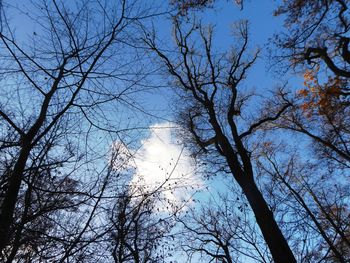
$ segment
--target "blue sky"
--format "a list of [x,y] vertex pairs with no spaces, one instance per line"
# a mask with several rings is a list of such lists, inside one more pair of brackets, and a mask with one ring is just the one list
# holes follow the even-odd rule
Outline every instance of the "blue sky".
[[[287,81],[293,90],[299,90],[302,82],[300,78],[288,74],[281,76],[277,74],[274,70],[269,68],[271,64],[267,47],[270,43],[274,33],[278,32],[282,29],[283,18],[273,16],[273,11],[277,4],[275,1],[262,0],[258,1],[246,1],[243,11],[241,10],[230,1],[222,1],[215,1],[215,8],[202,11],[196,13],[196,19],[200,19],[205,24],[215,25],[215,30],[214,47],[219,50],[227,51],[234,42],[234,38],[232,35],[232,30],[234,23],[240,20],[249,20],[249,28],[250,48],[252,52],[258,48],[261,50],[259,58],[250,71],[247,78],[244,83],[245,88],[256,90],[262,94],[275,88],[284,85]],[[168,18],[164,17],[159,17],[154,24],[158,34],[163,42],[166,44],[172,41],[172,27]],[[161,94],[155,92],[148,103],[152,107],[159,106],[164,115],[168,115],[171,119],[171,112],[167,112],[169,100],[169,90],[162,90]],[[161,84],[166,84],[159,78]]]
[[[215,24],[216,31],[214,44],[218,49],[226,50],[234,41],[231,33],[233,23],[241,19],[245,19],[249,20],[250,44],[251,49],[254,50],[259,47],[262,51],[259,59],[250,72],[244,86],[249,89],[253,88],[264,94],[267,90],[271,90],[277,85],[281,85],[287,81],[292,85],[294,89],[299,89],[300,79],[294,78],[290,80],[288,76],[277,76],[268,71],[266,66],[268,57],[266,46],[273,34],[281,29],[282,19],[271,16],[276,5],[274,1],[264,0],[246,2],[243,11],[239,10],[231,1],[227,1],[221,0],[216,3],[214,9],[209,9],[198,13],[205,24]],[[137,139],[140,146],[138,158],[136,162],[139,166],[139,174],[145,177],[147,182],[152,182],[159,178],[164,177],[164,173],[157,167],[161,166],[166,170],[171,168],[162,166],[169,162],[163,158],[173,159],[177,159],[182,151],[183,145],[174,145],[169,133],[162,131],[162,136],[157,136],[157,131],[152,128],[152,134],[147,133],[142,137]],[[139,99],[143,108],[146,112],[150,112],[162,118],[143,118],[141,114],[138,118],[138,126],[147,127],[153,125],[152,127],[161,127],[168,124],[168,120],[172,120],[173,116],[169,106],[172,102],[173,95],[170,89],[166,88],[161,88],[143,95]],[[11,17],[17,29],[18,36],[24,39],[27,36],[31,36],[36,29],[27,20],[22,17]],[[172,41],[171,36],[172,29],[170,21],[165,17],[156,18],[155,27],[160,33],[160,38],[166,43]],[[214,189],[226,190],[223,184],[222,178],[218,177],[209,182]],[[157,163],[153,155],[146,155],[155,146],[167,152],[162,153],[156,152],[161,158],[161,162]],[[154,76],[153,83],[160,83],[162,86],[167,84],[161,76]],[[183,162],[188,166],[192,165],[188,156],[184,156]],[[25,6],[26,1],[17,1],[18,5]],[[151,172],[143,172],[141,167],[147,167]],[[205,199],[205,195],[201,194],[200,198]],[[180,170],[192,169],[180,167]],[[171,149],[173,155],[169,154]]]
[[[214,46],[220,50],[228,50],[230,46],[234,43],[234,39],[232,35],[232,30],[233,24],[239,20],[244,19],[249,20],[250,44],[251,50],[261,49],[260,57],[250,72],[244,84],[249,89],[255,89],[262,92],[274,89],[277,85],[281,85],[288,81],[295,89],[299,89],[301,81],[294,77],[292,79],[289,75],[283,76],[279,76],[267,68],[269,64],[266,47],[269,43],[269,38],[272,38],[274,33],[281,30],[282,22],[282,17],[273,17],[273,11],[276,6],[276,1],[263,0],[257,1],[246,1],[242,11],[231,1],[220,0],[215,2],[215,8],[195,13],[197,17],[202,20],[204,24],[211,24],[215,25],[215,39]],[[165,118],[163,121],[172,120],[172,112],[168,110],[172,95],[168,89],[159,89],[142,95],[143,97],[139,99],[143,107],[157,116]],[[33,33],[38,30],[37,26],[33,26],[29,19],[24,16],[12,13],[7,16],[15,27],[15,32],[18,37],[22,39],[29,39],[33,37]],[[164,15],[155,19],[154,24],[156,29],[164,43],[168,43],[172,41],[172,31],[170,19]],[[11,2],[14,6],[30,12],[29,0]],[[159,76],[154,76],[153,82],[162,85],[168,84]],[[161,119],[151,119],[153,120],[148,120],[148,126],[161,121]],[[155,3],[164,6],[164,1],[156,0]]]
[[[282,22],[281,18],[272,16],[273,11],[276,6],[275,1],[262,0],[258,1],[246,1],[243,11],[238,9],[231,1],[220,0],[215,2],[215,8],[199,12],[196,15],[206,24],[211,24],[215,25],[215,38],[214,44],[218,50],[227,50],[234,43],[234,39],[232,35],[232,27],[235,22],[241,19],[249,20],[250,44],[251,49],[254,50],[259,47],[262,51],[260,57],[257,62],[250,71],[247,79],[244,83],[244,87],[248,89],[256,89],[258,93],[264,94],[269,90],[288,81],[298,89],[301,82],[296,78],[288,80],[288,76],[278,76],[267,70],[268,58],[266,47],[274,33],[281,30]],[[144,110],[162,118],[145,118],[141,115],[135,119],[139,127],[146,127],[157,124],[161,126],[169,120],[172,121],[173,115],[169,106],[173,103],[171,89],[165,88],[161,88],[141,95],[138,99]],[[32,38],[34,33],[38,28],[32,24],[24,15],[18,16],[18,14],[11,13],[7,15],[14,25],[16,34],[21,40]],[[164,43],[168,43],[172,41],[171,31],[172,33],[171,23],[168,17],[163,16],[156,19],[154,23],[155,27]],[[14,1],[13,5],[23,9],[25,11],[31,12],[28,4],[29,0],[23,1]],[[154,76],[153,82],[162,85],[167,85],[165,79],[160,76]],[[146,132],[144,138],[139,138],[139,146],[150,134]],[[220,181],[213,184],[221,188]],[[164,1],[157,0],[155,2],[161,5]],[[135,115],[133,112],[127,114]],[[179,148],[183,147],[180,144]]]

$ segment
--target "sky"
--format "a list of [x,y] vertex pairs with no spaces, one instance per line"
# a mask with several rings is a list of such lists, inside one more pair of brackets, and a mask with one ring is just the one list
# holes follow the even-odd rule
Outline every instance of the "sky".
[[[138,147],[126,150],[135,153],[133,160],[129,165],[135,167],[135,172],[131,181],[132,185],[143,185],[151,190],[166,182],[168,188],[175,186],[175,191],[163,191],[163,197],[175,203],[187,201],[189,205],[194,205],[191,201],[193,194],[210,186],[210,191],[214,192],[219,189],[224,192],[226,188],[220,176],[209,181],[200,176],[200,171],[185,145],[180,144],[173,131],[179,127],[173,122],[174,118],[170,106],[173,102],[172,98],[175,94],[168,88],[159,88],[153,92],[149,92],[142,99],[145,112],[151,112],[162,118],[156,118],[144,119],[144,123],[139,119],[140,125],[150,129],[146,132],[142,132],[143,136],[137,142]],[[242,12],[231,1],[219,0],[215,5],[215,9],[209,9],[198,14],[205,24],[215,24],[216,31],[214,44],[219,49],[226,49],[233,44],[232,27],[235,22],[241,19],[249,19],[250,42],[251,49],[262,48],[261,56],[250,72],[245,84],[246,88],[253,89],[263,93],[272,89],[277,85],[282,85],[285,81],[289,81],[290,85],[295,85],[297,90],[300,80],[294,79],[289,79],[288,75],[282,78],[266,68],[268,56],[265,47],[269,44],[269,40],[281,27],[282,23],[281,18],[272,17],[273,10],[276,6],[275,1],[266,0],[252,1],[247,1]],[[160,36],[165,43],[171,41],[171,23],[167,17],[159,17],[155,24]],[[18,34],[23,36],[31,31],[35,31],[35,27],[30,29],[28,21],[23,18],[12,17],[17,29]],[[154,83],[162,83],[166,86],[165,79],[160,76],[154,76]],[[25,1],[16,1],[19,6],[25,6]],[[201,193],[200,198],[205,199],[210,196]],[[106,149],[111,146],[107,144]]]
[[[144,118],[144,124],[139,123],[150,129],[142,132],[142,137],[138,139],[137,146],[133,145],[127,150],[135,153],[132,165],[136,168],[132,182],[133,186],[142,184],[150,188],[162,185],[169,175],[171,186],[179,182],[177,178],[181,178],[181,183],[175,186],[180,190],[174,191],[164,191],[163,196],[175,203],[191,199],[192,194],[196,193],[196,199],[205,200],[218,191],[227,191],[226,180],[221,176],[212,177],[210,181],[202,178],[200,169],[196,165],[185,146],[181,144],[173,131],[178,128],[172,110],[175,94],[168,86],[166,77],[159,75],[155,75],[152,81],[162,87],[142,95],[142,105],[146,112],[150,112],[159,118]],[[282,78],[267,67],[269,55],[266,48],[274,34],[280,30],[282,25],[282,18],[272,16],[275,5],[274,1],[260,0],[262,1],[247,1],[243,10],[239,10],[231,1],[217,1],[215,8],[202,11],[197,14],[204,24],[210,24],[215,25],[214,46],[220,50],[228,50],[234,43],[234,38],[232,34],[232,28],[238,20],[249,20],[249,34],[251,50],[262,49],[261,55],[252,68],[243,84],[243,88],[254,90],[261,94],[266,95],[277,86],[281,86],[288,81],[289,85],[294,85],[297,91],[301,82],[299,79],[290,79],[287,74]],[[157,17],[153,25],[158,34],[159,40],[164,43],[169,43],[173,42],[171,20],[167,17]],[[203,193],[202,189],[209,189],[211,194]],[[176,159],[178,162],[175,168]]]
[[[171,110],[174,94],[170,88],[162,87],[141,95],[140,104],[145,112],[149,112],[160,118],[143,118],[141,113],[135,120],[140,127],[149,128],[148,132],[142,129],[142,135],[133,147],[138,150],[134,161],[137,168],[133,183],[138,183],[140,176],[145,184],[152,184],[165,178],[166,174],[173,169],[174,161],[179,158],[179,162],[171,177],[177,178],[184,173],[187,182],[191,181],[201,187],[207,183],[201,178],[197,178],[195,165],[184,145],[178,143],[172,132],[176,127],[174,116]],[[251,50],[262,49],[260,57],[249,73],[244,85],[248,89],[254,89],[263,94],[279,85],[289,81],[290,85],[295,85],[297,90],[301,80],[289,79],[287,75],[282,78],[267,68],[268,62],[268,55],[266,48],[274,34],[280,30],[282,25],[282,18],[272,16],[272,14],[277,2],[268,0],[252,1],[246,1],[242,11],[230,1],[218,0],[215,4],[215,8],[198,12],[196,16],[206,24],[215,25],[214,46],[220,50],[226,50],[235,43],[232,33],[232,26],[239,20],[249,20],[250,44]],[[10,14],[9,19],[14,25],[17,36],[24,39],[32,36],[37,29],[23,13],[21,16]],[[173,42],[171,21],[168,17],[162,16],[155,19],[153,23],[160,39],[165,43]],[[15,1],[11,4],[29,12],[28,0],[23,1]],[[152,81],[161,86],[167,86],[167,80],[161,76],[155,75]],[[215,188],[222,188],[221,179],[210,181],[211,186]],[[166,193],[169,198],[181,200],[185,197],[178,193],[174,194]],[[155,3],[162,5],[164,1],[156,0]],[[104,146],[107,150],[110,145]],[[110,114],[115,114],[111,109]],[[134,115],[131,111],[130,116]]]
[[[249,30],[250,46],[251,50],[261,49],[261,54],[256,63],[248,74],[248,77],[243,84],[245,88],[256,91],[266,96],[269,91],[288,82],[290,86],[294,86],[297,90],[301,82],[299,79],[293,79],[286,75],[282,78],[267,67],[269,55],[266,48],[274,34],[280,30],[282,25],[282,18],[273,16],[273,11],[276,5],[275,1],[260,0],[262,1],[247,1],[243,10],[239,10],[231,1],[216,1],[214,9],[210,9],[197,13],[197,17],[202,20],[204,24],[210,24],[215,25],[214,42],[214,47],[221,50],[227,50],[234,42],[234,38],[232,34],[232,28],[235,22],[239,20],[249,20]],[[150,100],[148,102],[149,105],[156,105],[156,111],[169,120],[174,120],[172,113],[169,109],[173,101],[171,99],[174,95],[170,89],[166,88],[149,95]],[[161,16],[158,23],[155,23],[157,31],[161,37],[160,38],[163,43],[168,43],[172,41],[172,29],[170,21]],[[226,189],[223,185],[222,177],[212,179],[209,184],[213,192],[217,189]],[[142,140],[144,154],[148,152],[148,148],[152,149],[157,144],[157,140],[150,139]],[[159,147],[158,155],[170,159],[175,157],[173,156],[166,157],[168,147]],[[151,127],[153,132],[167,122],[155,120]],[[182,145],[172,145],[170,141],[162,141],[172,147],[177,148],[177,152],[181,150]],[[154,169],[159,165],[151,161],[149,165],[154,165]],[[156,80],[162,82],[162,77]],[[152,173],[157,177],[157,172]]]

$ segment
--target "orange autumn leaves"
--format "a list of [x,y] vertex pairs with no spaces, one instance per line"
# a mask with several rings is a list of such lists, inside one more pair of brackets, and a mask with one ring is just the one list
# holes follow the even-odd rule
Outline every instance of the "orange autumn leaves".
[[304,84],[305,88],[298,91],[297,93],[298,97],[302,99],[302,104],[301,102],[300,107],[307,117],[311,118],[310,117],[315,114],[324,115],[334,112],[340,99],[340,95],[342,94],[342,88],[345,84],[343,80],[338,77],[328,77],[327,81],[323,84],[320,83],[317,77],[318,69],[314,70],[307,70],[304,74]]

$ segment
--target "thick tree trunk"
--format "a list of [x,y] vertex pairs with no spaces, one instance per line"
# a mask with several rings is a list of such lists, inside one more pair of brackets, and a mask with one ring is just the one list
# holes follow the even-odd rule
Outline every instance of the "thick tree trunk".
[[[275,220],[272,213],[254,180],[252,165],[248,152],[245,148],[238,134],[235,123],[231,122],[230,124],[238,153],[233,148],[230,143],[228,138],[224,135],[216,118],[214,110],[212,110],[211,116],[211,122],[216,133],[217,138],[221,148],[220,150],[225,157],[229,166],[233,176],[242,189],[254,213],[257,222],[265,240],[270,250],[272,256],[275,263],[296,263],[296,260],[287,242]],[[242,161],[243,165],[239,162],[238,154]]]
[[275,263],[296,263],[296,260],[287,242],[275,220],[272,213],[265,200],[254,181],[254,180],[248,177],[244,177],[237,183],[239,183],[254,213],[257,222],[259,226],[272,255],[273,259]]

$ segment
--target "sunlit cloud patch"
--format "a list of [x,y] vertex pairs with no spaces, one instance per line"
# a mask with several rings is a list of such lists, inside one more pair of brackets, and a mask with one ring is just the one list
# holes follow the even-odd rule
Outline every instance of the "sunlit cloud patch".
[[[124,162],[127,160],[129,167],[134,167],[134,172],[131,180],[130,187],[144,193],[150,193],[157,192],[159,199],[157,203],[157,210],[167,210],[173,208],[178,208],[191,203],[192,195],[197,191],[203,188],[204,184],[197,172],[197,168],[193,159],[188,151],[176,139],[174,132],[178,127],[170,123],[166,122],[153,125],[150,128],[150,135],[141,141],[141,146],[136,152],[132,154],[125,147],[120,149],[121,154],[119,158]],[[131,155],[134,157],[130,158]]]

